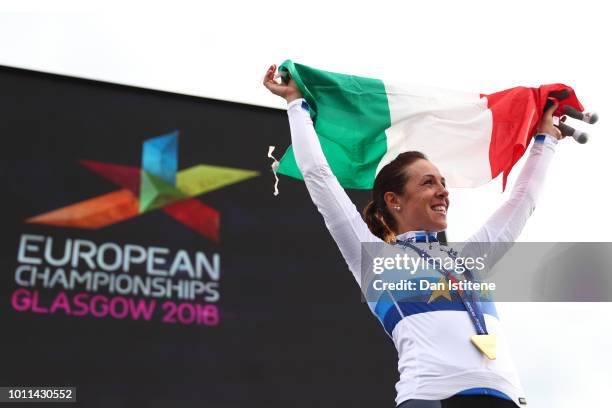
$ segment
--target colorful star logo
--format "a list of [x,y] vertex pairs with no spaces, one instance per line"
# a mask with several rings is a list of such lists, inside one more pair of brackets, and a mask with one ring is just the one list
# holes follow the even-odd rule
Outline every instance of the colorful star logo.
[[178,162],[178,131],[146,140],[143,144],[141,168],[93,161],[81,160],[80,164],[123,188],[121,189],[26,219],[26,223],[33,223],[76,228],[97,229],[126,220],[152,210],[159,209],[183,224],[214,241],[219,241],[220,215],[218,211],[193,198],[200,195],[260,175],[255,171],[201,164],[177,172]]

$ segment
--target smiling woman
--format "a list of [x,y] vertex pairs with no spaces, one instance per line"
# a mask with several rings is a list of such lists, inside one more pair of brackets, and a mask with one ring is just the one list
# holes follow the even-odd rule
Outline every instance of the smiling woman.
[[448,193],[444,179],[437,168],[420,152],[412,151],[401,153],[381,170],[375,180],[372,194],[373,198],[363,211],[364,218],[371,232],[386,242],[392,242],[396,239],[394,231],[411,231],[418,230],[441,231],[447,228],[446,215],[449,204]]
[[[526,405],[523,389],[513,364],[494,304],[490,301],[482,302],[476,290],[463,290],[468,286],[473,289],[471,271],[465,273],[469,282],[465,283],[456,268],[437,267],[425,270],[433,282],[440,280],[441,285],[430,288],[435,292],[444,292],[444,296],[429,293],[429,286],[421,293],[413,294],[392,289],[380,290],[372,297],[362,266],[362,253],[367,256],[372,243],[407,251],[421,259],[429,261],[437,256],[448,256],[452,259],[459,259],[455,250],[437,242],[437,233],[446,229],[449,195],[444,178],[436,166],[420,152],[411,151],[400,154],[381,169],[374,182],[372,200],[364,210],[362,217],[344,191],[327,162],[313,125],[308,105],[293,80],[278,83],[274,80],[275,66],[271,66],[264,78],[264,84],[272,93],[286,98],[294,155],[311,197],[324,219],[326,225],[365,295],[373,314],[378,318],[397,349],[399,376],[396,401],[399,408],[511,407]],[[552,114],[557,106],[552,106],[543,117],[529,155],[509,198],[468,241],[464,252],[475,251],[475,255],[488,254],[488,265],[493,265],[518,237],[534,208],[558,139],[562,138],[560,131],[552,124]]]

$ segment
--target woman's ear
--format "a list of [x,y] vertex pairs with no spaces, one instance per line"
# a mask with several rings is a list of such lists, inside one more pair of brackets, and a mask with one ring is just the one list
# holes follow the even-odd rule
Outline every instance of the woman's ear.
[[385,192],[383,196],[385,203],[390,210],[392,209],[396,209],[396,207],[400,206],[400,199],[398,195],[396,193],[392,192]]

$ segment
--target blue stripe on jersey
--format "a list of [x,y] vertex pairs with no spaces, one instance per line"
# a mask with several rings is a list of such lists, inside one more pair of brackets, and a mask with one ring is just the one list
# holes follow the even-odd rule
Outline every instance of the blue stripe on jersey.
[[[393,298],[392,299],[388,291],[375,291],[372,289],[373,294],[368,294],[368,298],[373,298],[378,296],[377,300],[375,304],[374,312],[379,318],[386,315],[387,311],[391,308],[395,308],[393,301],[394,299],[399,301],[400,299],[404,302],[427,302],[431,296],[431,290],[393,290],[392,293]],[[424,281],[426,280],[430,283],[437,283],[439,279],[429,277],[420,279]],[[461,301],[459,297],[453,292],[449,292],[451,295],[451,299]],[[410,280],[411,281],[418,285],[418,281]]]
[[[440,311],[466,311],[465,307],[461,301],[456,299],[449,301],[445,299],[436,300],[430,303],[426,301],[415,301],[414,299],[400,300],[397,302],[397,307],[388,297],[382,302],[377,302],[375,313],[384,326],[386,332],[391,336],[392,331],[402,318],[405,317],[422,313],[426,313]],[[480,304],[483,314],[487,314],[498,318],[494,302],[481,302]],[[402,313],[400,316],[398,306]]]
[[502,392],[494,389],[486,388],[473,388],[466,390],[462,391],[454,395],[488,395],[496,397],[503,399],[513,401],[509,396]]

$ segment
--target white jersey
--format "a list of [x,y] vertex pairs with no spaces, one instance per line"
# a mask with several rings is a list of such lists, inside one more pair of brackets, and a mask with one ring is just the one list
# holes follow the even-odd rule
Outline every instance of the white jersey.
[[[399,380],[396,385],[398,404],[409,399],[441,400],[468,389],[485,388],[495,389],[507,395],[518,405],[524,393],[507,347],[506,340],[493,303],[484,303],[483,313],[488,333],[497,335],[497,359],[489,360],[475,348],[469,339],[476,332],[466,309],[457,307],[458,302],[434,302],[424,307],[404,302],[402,308],[374,306],[372,310],[391,337],[398,352]],[[304,99],[298,99],[288,104],[288,112],[294,155],[310,195],[357,282],[361,285],[361,242],[383,242],[371,233],[358,211],[333,174],[323,153]],[[508,199],[467,242],[477,243],[498,242],[510,243],[515,241],[534,209],[549,164],[553,156],[557,140],[548,134],[533,144],[526,162]],[[396,236],[398,240],[407,240],[417,233],[413,231]],[[415,244],[425,246],[434,257],[439,247],[429,248],[429,244]],[[509,248],[506,244],[503,252]]]

